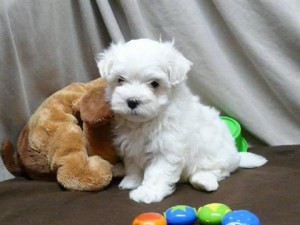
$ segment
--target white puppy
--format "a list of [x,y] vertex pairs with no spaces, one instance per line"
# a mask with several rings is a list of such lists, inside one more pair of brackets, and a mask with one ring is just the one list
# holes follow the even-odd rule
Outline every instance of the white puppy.
[[107,80],[108,84],[106,95],[115,114],[114,131],[116,135],[115,143],[119,150],[119,154],[123,157],[126,175],[118,186],[122,189],[133,189],[130,193],[130,198],[138,202],[152,203],[160,201],[174,191],[176,182],[181,181],[189,181],[195,188],[207,191],[215,191],[218,187],[218,182],[228,176],[239,167],[255,167],[263,165],[266,161],[263,157],[249,153],[238,153],[233,139],[225,123],[220,120],[219,113],[215,109],[201,104],[198,98],[191,93],[185,82],[192,63],[173,47],[173,43],[163,43],[145,39],[140,39],[121,44],[111,45],[109,49],[99,55],[97,62],[102,77]]

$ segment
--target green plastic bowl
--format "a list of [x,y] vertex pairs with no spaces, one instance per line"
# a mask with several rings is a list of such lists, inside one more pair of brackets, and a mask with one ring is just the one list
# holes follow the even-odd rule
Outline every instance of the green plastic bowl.
[[235,120],[232,118],[225,116],[221,116],[220,118],[226,123],[235,141],[236,146],[239,152],[247,152],[248,146],[247,142],[242,136],[241,127],[239,123]]

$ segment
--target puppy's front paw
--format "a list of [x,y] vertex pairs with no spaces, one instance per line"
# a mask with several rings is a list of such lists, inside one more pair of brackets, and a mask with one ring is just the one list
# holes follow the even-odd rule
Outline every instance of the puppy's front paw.
[[120,183],[119,186],[120,189],[124,189],[128,190],[136,188],[141,184],[142,180],[143,179],[139,176],[135,175],[128,175],[127,177],[126,175]]
[[160,202],[165,196],[165,195],[158,191],[145,186],[141,186],[136,189],[131,191],[130,194],[130,198],[135,201],[138,202],[143,202],[148,204],[154,202]]

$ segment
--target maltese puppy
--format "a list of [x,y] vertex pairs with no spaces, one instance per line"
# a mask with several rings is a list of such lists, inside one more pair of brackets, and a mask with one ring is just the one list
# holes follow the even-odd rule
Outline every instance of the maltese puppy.
[[145,39],[138,39],[125,43],[113,44],[96,59],[101,75],[107,82],[106,96],[115,114],[114,123],[115,143],[124,162],[125,170],[125,176],[119,185],[120,189],[131,189],[130,198],[136,201],[145,203],[158,202],[173,192],[178,181],[190,182],[195,188],[207,191],[215,191],[219,186],[218,182],[227,177],[239,167],[251,168],[260,166],[266,163],[266,159],[252,153],[238,153],[234,141],[227,126],[219,117],[219,112],[212,108],[201,104],[198,97],[192,94],[186,83],[187,74],[193,64],[187,59],[169,42],[164,43]]

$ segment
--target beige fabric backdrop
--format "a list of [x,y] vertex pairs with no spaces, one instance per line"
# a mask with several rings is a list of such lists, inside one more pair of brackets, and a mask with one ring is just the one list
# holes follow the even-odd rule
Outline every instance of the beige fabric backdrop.
[[[115,42],[143,37],[167,40],[175,39],[177,48],[195,64],[189,75],[189,83],[194,93],[201,96],[203,101],[214,106],[224,113],[239,120],[244,130],[268,145],[300,144],[300,14],[300,1],[296,0],[277,1],[269,0],[198,0],[117,0],[113,1],[97,0],[1,0],[0,6],[0,140],[8,138],[15,142],[18,134],[30,116],[41,102],[49,95],[73,81],[87,81],[98,76],[94,56],[105,48],[111,41]],[[5,170],[0,160],[0,180],[11,177]]]

